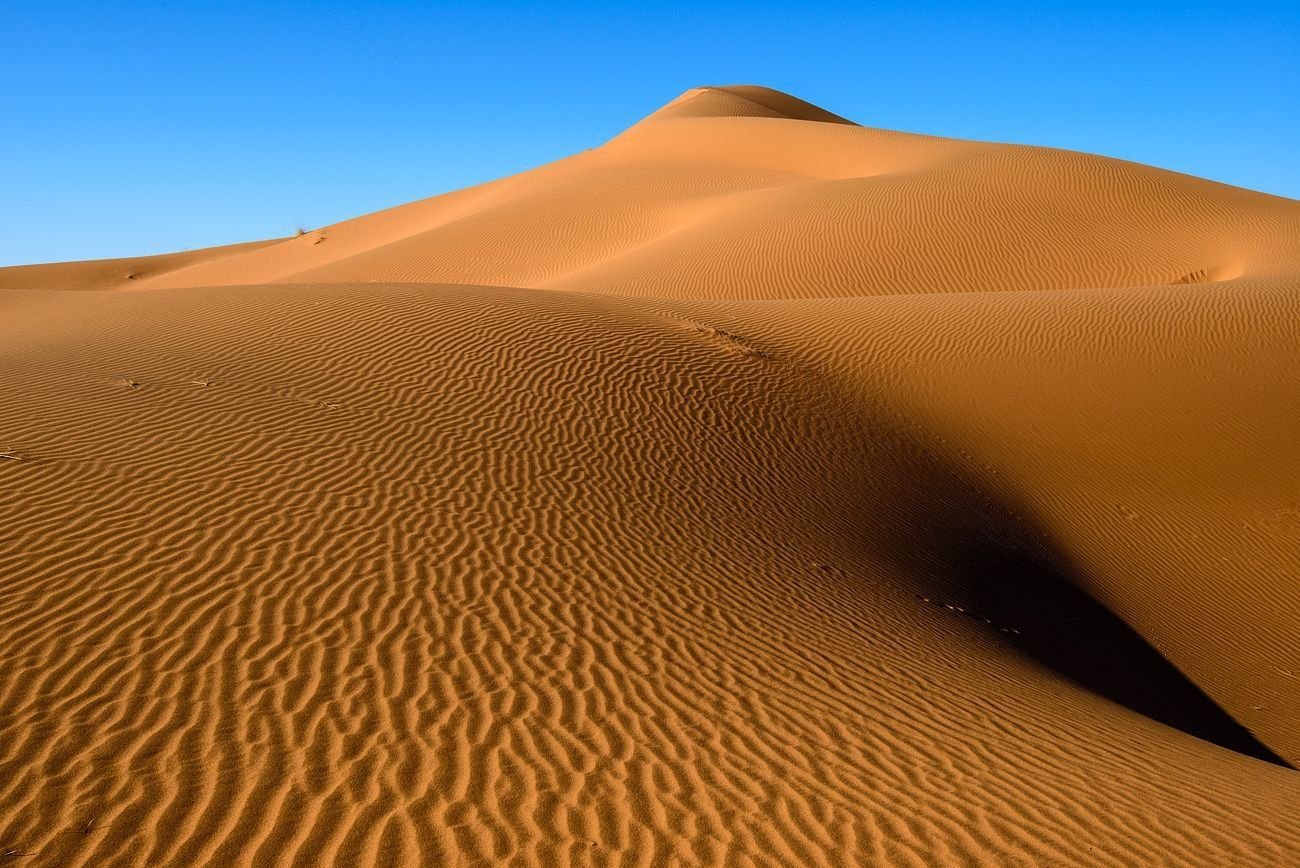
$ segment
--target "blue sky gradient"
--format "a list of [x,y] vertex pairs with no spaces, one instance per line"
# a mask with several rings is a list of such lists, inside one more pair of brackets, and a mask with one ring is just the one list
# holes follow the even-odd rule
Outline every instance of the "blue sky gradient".
[[283,235],[522,170],[602,142],[691,86],[750,82],[780,88],[866,125],[959,137],[1057,146],[1125,158],[1300,199],[1300,4],[1121,3],[879,4],[720,2],[700,6],[396,2],[19,4],[0,1],[0,264],[147,254]]

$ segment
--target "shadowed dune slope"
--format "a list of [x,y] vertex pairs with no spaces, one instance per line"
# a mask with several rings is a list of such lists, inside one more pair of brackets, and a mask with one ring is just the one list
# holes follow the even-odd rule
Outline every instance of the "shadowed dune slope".
[[[1072,581],[1108,606],[1292,765],[1300,765],[1300,598],[1300,464],[1293,449],[1300,440],[1300,342],[1298,281],[1280,279],[1133,290],[949,294],[711,306],[706,314],[758,340],[788,342],[867,405],[876,405],[990,497],[1052,538],[1071,562]],[[945,504],[932,504],[943,523],[949,520]]]
[[765,87],[693,89],[603,146],[521,175],[373,214],[290,239],[160,257],[0,269],[0,855],[34,865],[1005,865],[1290,864],[1300,859],[1300,661],[1300,413],[1300,203],[1105,158],[871,130]]

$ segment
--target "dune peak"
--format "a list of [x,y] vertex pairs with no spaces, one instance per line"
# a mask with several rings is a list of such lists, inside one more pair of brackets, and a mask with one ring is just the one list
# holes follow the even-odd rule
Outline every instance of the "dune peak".
[[759,117],[850,125],[856,123],[799,98],[775,89],[757,85],[728,85],[724,86],[700,86],[686,91],[650,115],[645,120],[693,117]]

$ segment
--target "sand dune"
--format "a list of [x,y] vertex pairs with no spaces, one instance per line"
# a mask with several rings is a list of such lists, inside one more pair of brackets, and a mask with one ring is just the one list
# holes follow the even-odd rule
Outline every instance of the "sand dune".
[[750,86],[691,90],[603,146],[519,175],[280,240],[159,257],[0,269],[3,394],[0,418],[0,854],[37,865],[1287,864],[1300,860],[1300,460],[1299,203],[1129,163],[1056,150],[948,140],[863,128],[786,94]]
[[34,289],[57,288],[61,290],[98,290],[128,288],[152,277],[207,260],[221,258],[257,249],[276,241],[259,241],[178,253],[128,258],[93,260],[42,265],[15,266],[0,269],[0,289]]

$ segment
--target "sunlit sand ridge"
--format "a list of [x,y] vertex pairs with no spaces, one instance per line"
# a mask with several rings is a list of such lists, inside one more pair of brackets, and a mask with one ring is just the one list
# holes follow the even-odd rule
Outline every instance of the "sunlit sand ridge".
[[755,86],[693,89],[602,146],[522,174],[283,239],[165,256],[0,269],[0,854],[33,865],[1291,864],[1300,860],[1300,359],[1300,203],[1122,161],[1057,150],[940,139],[865,128],[787,95]]

